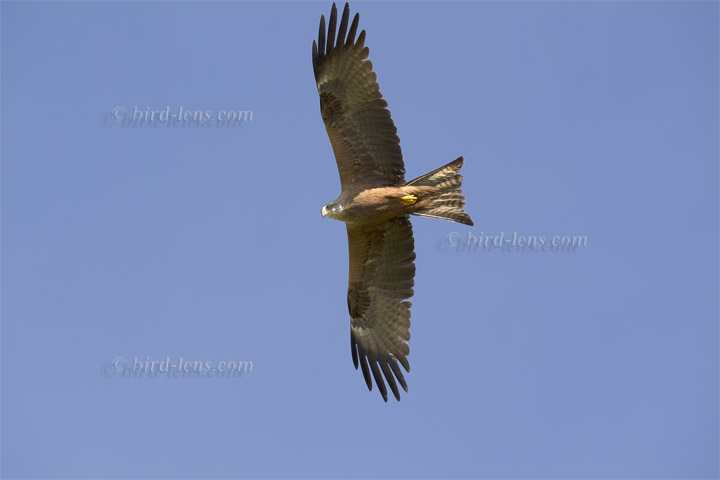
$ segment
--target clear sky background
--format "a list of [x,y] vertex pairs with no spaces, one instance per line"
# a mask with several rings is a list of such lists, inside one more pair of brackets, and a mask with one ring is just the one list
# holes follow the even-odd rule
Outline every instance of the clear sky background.
[[[320,208],[339,194],[338,173],[321,119],[310,59],[320,15],[329,13],[331,3],[171,2],[6,2],[1,3],[2,131],[2,467],[2,477],[303,478],[718,478],[718,290],[718,2],[354,2],[381,87],[396,123],[410,179],[464,155],[465,192],[475,228],[424,218],[414,218],[417,259],[408,395],[385,403],[352,366],[346,303],[347,249],[344,225],[320,217]],[[180,356],[189,361],[253,361],[253,371],[238,378],[128,378],[104,368],[117,357],[175,361]],[[438,247],[452,231],[464,235],[585,235],[588,245],[573,252],[463,252]],[[105,116],[115,109],[252,110],[253,118],[239,127],[125,126]]]

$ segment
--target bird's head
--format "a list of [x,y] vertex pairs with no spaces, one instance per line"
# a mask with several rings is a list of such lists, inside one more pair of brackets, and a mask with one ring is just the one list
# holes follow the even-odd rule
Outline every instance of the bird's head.
[[334,201],[329,203],[322,207],[321,213],[322,217],[329,217],[335,219],[339,219],[338,215],[342,209],[340,205],[337,201]]

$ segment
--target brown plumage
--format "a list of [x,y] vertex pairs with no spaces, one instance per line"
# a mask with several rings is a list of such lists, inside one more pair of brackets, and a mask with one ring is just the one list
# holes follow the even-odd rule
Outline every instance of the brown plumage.
[[401,399],[398,384],[407,392],[408,388],[400,366],[409,372],[410,309],[415,270],[414,240],[409,215],[435,217],[472,225],[472,218],[461,209],[466,203],[461,191],[462,177],[458,173],[463,164],[462,157],[436,170],[409,182],[404,181],[405,170],[396,129],[378,86],[365,42],[365,30],[356,37],[359,20],[358,13],[349,24],[349,6],[346,2],[338,30],[336,7],[333,3],[327,29],[322,15],[317,43],[313,42],[312,58],[322,117],[336,158],[342,189],[340,197],[322,208],[322,215],[346,222],[349,248],[349,280],[347,301],[351,320],[351,350],[355,368],[361,367],[368,388],[372,390],[372,377],[387,402],[386,380],[397,400]]

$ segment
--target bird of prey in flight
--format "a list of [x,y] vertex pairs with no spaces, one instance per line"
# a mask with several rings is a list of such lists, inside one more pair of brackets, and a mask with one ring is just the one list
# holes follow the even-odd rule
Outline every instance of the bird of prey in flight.
[[321,114],[335,155],[341,183],[340,197],[322,207],[322,216],[346,222],[349,248],[349,281],[347,301],[351,322],[351,351],[355,368],[361,367],[368,389],[372,390],[372,375],[383,398],[387,403],[387,382],[396,399],[401,400],[397,383],[407,392],[407,384],[398,363],[408,372],[410,312],[415,270],[414,243],[410,215],[438,218],[473,226],[472,218],[461,208],[466,204],[461,189],[462,177],[458,173],[463,164],[463,157],[407,183],[404,178],[405,170],[396,128],[380,91],[365,42],[366,33],[363,29],[357,36],[359,13],[349,23],[350,13],[347,2],[337,28],[337,7],[333,4],[327,27],[321,15],[318,40],[312,47],[313,70],[320,99]]

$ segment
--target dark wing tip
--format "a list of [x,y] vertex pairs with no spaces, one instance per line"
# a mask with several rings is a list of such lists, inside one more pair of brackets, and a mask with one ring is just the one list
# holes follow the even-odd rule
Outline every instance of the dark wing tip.
[[373,383],[374,379],[379,391],[386,402],[388,401],[387,389],[385,380],[397,401],[401,399],[398,384],[406,392],[408,392],[408,386],[401,369],[398,364],[398,361],[402,364],[406,371],[409,372],[409,365],[406,356],[395,356],[390,354],[389,358],[378,358],[371,354],[368,360],[368,355],[357,342],[353,333],[351,330],[351,350],[353,361],[355,368],[361,367],[366,385],[369,391],[372,391]]
[[408,392],[408,386],[401,370],[398,365],[398,359],[408,372],[409,370],[409,365],[405,356],[399,357],[390,356],[389,360],[381,359],[375,359],[371,356],[369,360],[367,354],[357,343],[353,333],[351,330],[351,349],[353,362],[355,369],[361,368],[366,385],[369,391],[372,391],[373,383],[374,379],[379,391],[386,403],[388,399],[387,389],[384,380],[386,380],[393,394],[397,401],[401,400],[398,384],[406,392]]
[[317,44],[318,46],[318,60],[321,60],[325,53],[325,44],[326,46],[325,37],[325,19],[324,15],[321,15],[320,23],[319,25],[318,40]]
[[359,35],[356,42],[355,43],[358,48],[362,49],[364,46],[365,39],[366,35],[366,31],[362,30]]
[[335,3],[333,3],[329,20],[328,28],[326,52],[329,53],[333,49],[335,41],[336,26],[337,14],[337,8]]
[[408,392],[408,387],[403,375],[397,363],[397,359],[392,359],[389,363],[388,361],[390,367],[400,383],[400,384],[406,393]]
[[404,356],[400,357],[399,356],[398,360],[402,365],[406,372],[410,373],[410,366],[408,361],[406,357]]
[[373,376],[380,392],[385,402],[387,402],[388,398],[387,393],[387,389],[386,387],[379,369],[377,361],[371,361],[370,366]]
[[349,16],[349,4],[346,2],[344,7],[339,29],[338,31],[336,45],[335,43],[335,48],[338,48],[344,44],[348,24]]
[[316,42],[313,39],[312,52],[312,56],[313,70],[315,78],[317,79],[318,75],[318,50]]
[[351,350],[353,362],[355,369],[357,370],[359,365],[358,361],[358,357],[357,346],[354,335],[351,329]]
[[360,364],[363,375],[364,378],[369,391],[372,391],[372,378],[371,378],[367,360],[367,358],[361,351],[360,356]]
[[394,377],[391,371],[389,366],[389,362],[382,362],[381,360],[380,366],[384,376],[387,382],[397,401],[400,401],[400,396],[398,388]]
[[357,30],[359,22],[359,13],[356,13],[354,17],[349,31],[347,37],[345,45],[348,46],[353,44],[355,40],[355,37]]
[[[353,20],[348,29],[350,14],[350,9],[349,4],[346,1],[340,21],[339,28],[337,28],[337,8],[335,3],[333,3],[329,19],[326,27],[325,17],[321,14],[317,44],[313,49],[313,67],[316,80],[322,63],[325,56],[329,55],[332,50],[337,49],[343,46],[350,46],[354,44],[359,22],[359,13],[355,14]],[[361,49],[364,44],[365,34],[364,29],[358,38],[358,43]]]

